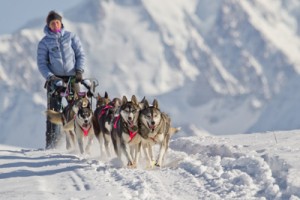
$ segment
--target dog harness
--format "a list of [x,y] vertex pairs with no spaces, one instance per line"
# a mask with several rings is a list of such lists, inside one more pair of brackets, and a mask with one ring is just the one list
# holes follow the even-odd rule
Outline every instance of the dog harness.
[[105,114],[108,109],[112,108],[114,107],[110,105],[106,105],[102,110],[101,108],[101,112],[99,114],[98,119],[99,119]]
[[89,135],[88,134],[92,126],[91,125],[88,129],[80,126],[80,127],[83,132],[85,137]]
[[[129,142],[133,141],[132,140],[136,135],[138,131],[134,131],[136,132],[130,130],[128,127],[129,136],[130,138]],[[120,118],[120,115],[119,115],[115,117],[114,122],[114,128],[116,129],[117,128],[117,124]]]
[[[90,124],[89,128],[86,128],[79,125],[79,126],[83,132],[85,137],[89,135],[88,134],[92,126]],[[75,114],[74,119],[74,125],[76,128],[76,119],[75,121],[76,116]]]
[[133,132],[128,129],[129,133],[130,141],[136,136],[137,132],[138,131]]

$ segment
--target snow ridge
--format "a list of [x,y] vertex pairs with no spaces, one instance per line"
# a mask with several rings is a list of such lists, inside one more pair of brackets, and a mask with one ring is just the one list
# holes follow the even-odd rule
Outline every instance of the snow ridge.
[[[298,190],[300,188],[293,174],[297,170],[283,154],[298,150],[294,148],[284,149],[284,144],[292,144],[288,141],[296,140],[295,133],[277,133],[279,141],[283,141],[288,135],[289,139],[280,144],[276,144],[278,150],[283,151],[282,153],[274,153],[274,146],[256,142],[257,137],[269,138],[272,134],[255,134],[247,136],[247,142],[240,142],[245,141],[244,135],[226,137],[204,136],[183,137],[172,140],[166,159],[164,168],[145,169],[146,161],[144,159],[137,169],[128,169],[116,158],[109,159],[105,158],[99,158],[99,151],[98,147],[93,150],[91,155],[79,156],[67,153],[62,149],[45,151],[41,149],[31,150],[1,146],[1,152],[0,167],[2,172],[0,176],[0,184],[3,188],[4,194],[8,199],[14,199],[12,191],[16,192],[15,197],[19,196],[24,191],[34,191],[24,197],[35,199],[68,198],[75,197],[79,199],[85,198],[94,199],[105,198],[116,199],[120,198],[126,199],[231,199],[296,199],[300,197]],[[23,188],[17,191],[15,187]]]

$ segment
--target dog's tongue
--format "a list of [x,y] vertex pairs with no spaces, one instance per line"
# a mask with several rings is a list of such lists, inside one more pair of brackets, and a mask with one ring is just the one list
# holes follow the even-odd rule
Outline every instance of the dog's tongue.
[[153,132],[155,128],[155,125],[153,125],[149,123],[147,123],[150,130]]
[[131,127],[135,126],[134,125],[133,121],[128,120],[128,125]]
[[153,132],[155,128],[155,126],[154,125],[150,125],[149,127],[152,131]]

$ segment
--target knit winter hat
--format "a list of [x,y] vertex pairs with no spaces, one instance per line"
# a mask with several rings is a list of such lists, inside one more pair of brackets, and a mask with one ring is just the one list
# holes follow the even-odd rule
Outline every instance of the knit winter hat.
[[50,22],[53,20],[59,20],[61,23],[62,19],[62,16],[60,15],[56,12],[52,10],[53,11],[50,11],[47,17],[46,21],[48,26],[49,26]]

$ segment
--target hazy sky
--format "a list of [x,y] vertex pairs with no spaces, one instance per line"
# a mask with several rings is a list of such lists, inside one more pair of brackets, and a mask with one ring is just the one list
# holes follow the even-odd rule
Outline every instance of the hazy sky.
[[85,0],[0,0],[0,34],[6,34],[11,33],[25,24],[32,19],[40,17],[45,18],[50,10],[55,10],[59,12],[62,12]]

